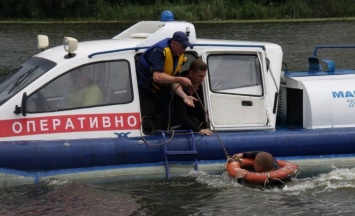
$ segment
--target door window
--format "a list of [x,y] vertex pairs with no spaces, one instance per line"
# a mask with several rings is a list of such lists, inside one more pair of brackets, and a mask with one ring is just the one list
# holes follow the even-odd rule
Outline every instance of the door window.
[[237,94],[244,95],[261,96],[263,95],[261,77],[261,72],[259,60],[257,55],[235,54],[231,55],[227,55],[209,55],[207,60],[209,69],[209,78],[211,91],[215,93],[220,93]]

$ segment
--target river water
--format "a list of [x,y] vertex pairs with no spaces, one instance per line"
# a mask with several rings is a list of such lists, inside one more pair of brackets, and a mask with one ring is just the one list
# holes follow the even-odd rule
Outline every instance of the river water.
[[[217,215],[354,215],[355,209],[355,169],[335,169],[331,172],[308,178],[296,179],[289,183],[282,189],[265,190],[241,186],[225,177],[221,169],[221,175],[211,175],[201,172],[191,172],[181,177],[168,180],[154,180],[119,182],[100,185],[96,184],[81,184],[74,182],[52,180],[36,185],[0,189],[0,215],[160,215],[208,215],[212,216]],[[331,21],[329,22],[298,22],[276,23],[250,23],[196,24],[197,36],[203,38],[238,39],[242,40],[274,42],[282,46],[284,53],[284,62],[290,70],[303,70],[307,68],[307,58],[312,56],[314,45],[336,45],[355,44],[355,21]],[[32,24],[26,23],[16,24],[0,23],[0,73],[5,73],[24,61],[29,57],[37,52],[36,35],[45,34],[49,36],[51,46],[61,45],[64,36],[76,37],[79,41],[87,40],[111,38],[132,24],[128,23],[44,24]],[[331,59],[335,59],[337,68],[355,67],[354,51],[346,50],[341,52],[333,51]],[[331,53],[326,51],[320,51],[320,56]]]

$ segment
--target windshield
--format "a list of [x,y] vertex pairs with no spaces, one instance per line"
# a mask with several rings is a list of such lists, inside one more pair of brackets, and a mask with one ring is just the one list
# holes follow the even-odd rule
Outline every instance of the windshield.
[[24,88],[29,84],[48,71],[54,67],[57,63],[41,58],[37,57],[33,57],[28,60],[18,67],[11,71],[0,79],[0,106],[4,103],[10,98]]

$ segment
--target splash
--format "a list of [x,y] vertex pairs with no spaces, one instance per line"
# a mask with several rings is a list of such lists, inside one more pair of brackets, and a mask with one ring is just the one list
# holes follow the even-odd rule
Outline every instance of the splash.
[[64,180],[54,179],[52,178],[47,180],[41,183],[44,185],[51,186],[57,186],[64,185],[72,183],[72,181]]
[[284,188],[284,190],[297,192],[298,191],[312,191],[316,193],[329,191],[337,189],[348,189],[350,188],[355,189],[355,168],[349,169],[342,169],[336,168],[328,173],[321,174],[317,176],[311,178],[297,179],[294,180]]

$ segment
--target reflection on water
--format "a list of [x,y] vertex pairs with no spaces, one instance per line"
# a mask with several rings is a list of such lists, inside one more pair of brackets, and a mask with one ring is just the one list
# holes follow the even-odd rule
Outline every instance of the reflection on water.
[[355,169],[335,169],[334,171],[313,178],[295,179],[287,184],[282,190],[276,188],[269,190],[243,187],[235,182],[217,175],[208,175],[202,172],[192,172],[183,177],[169,180],[159,180],[120,182],[102,185],[86,185],[67,182],[50,181],[40,185],[36,185],[4,189],[0,189],[0,215],[158,215],[262,215],[352,215],[355,210]]
[[139,212],[140,206],[132,197],[127,194],[119,192],[118,190],[108,190],[99,187],[84,185],[80,185],[73,183],[69,183],[57,185],[56,184],[49,182],[39,185],[24,186],[2,190],[0,197],[0,215],[129,215],[135,212]]

